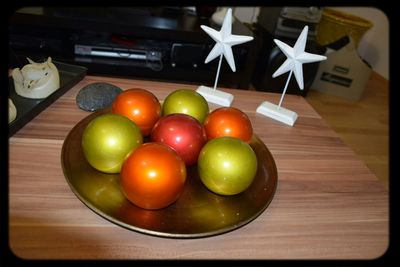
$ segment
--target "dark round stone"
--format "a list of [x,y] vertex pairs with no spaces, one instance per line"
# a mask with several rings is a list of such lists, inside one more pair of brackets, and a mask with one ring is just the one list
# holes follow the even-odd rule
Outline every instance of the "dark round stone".
[[96,82],[98,83],[93,83],[86,86],[81,89],[77,95],[76,100],[78,107],[86,111],[93,112],[111,106],[116,96],[124,90],[114,85],[108,83],[102,82]]

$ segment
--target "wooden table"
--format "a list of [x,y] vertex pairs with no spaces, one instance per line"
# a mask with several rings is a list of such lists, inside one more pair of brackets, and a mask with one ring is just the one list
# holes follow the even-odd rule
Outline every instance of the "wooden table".
[[27,259],[218,259],[367,259],[378,257],[386,251],[388,244],[388,192],[365,165],[301,96],[286,95],[283,106],[300,114],[294,128],[255,113],[256,107],[264,100],[278,103],[280,95],[262,92],[228,89],[236,96],[232,106],[245,111],[251,119],[255,133],[260,137],[272,153],[278,169],[278,185],[274,198],[266,210],[252,222],[231,232],[211,237],[195,239],[174,239],[155,237],[132,231],[113,224],[86,207],[72,192],[63,174],[60,157],[63,142],[71,128],[90,113],[77,108],[75,98],[81,87],[94,82],[108,82],[125,89],[137,87],[150,90],[162,101],[171,91],[183,88],[194,89],[198,86],[91,76],[85,78],[9,139],[9,246],[17,256]]

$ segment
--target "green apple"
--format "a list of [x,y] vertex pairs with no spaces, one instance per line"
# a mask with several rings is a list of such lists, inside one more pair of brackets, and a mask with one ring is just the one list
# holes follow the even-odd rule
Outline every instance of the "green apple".
[[254,179],[257,171],[257,157],[250,145],[239,139],[234,137],[220,137],[207,142],[200,152],[197,166],[200,179],[207,188],[213,192],[222,195],[234,195],[242,192],[248,188]]
[[162,115],[165,116],[171,114],[177,113],[181,113],[189,115],[197,119],[201,123],[203,123],[209,112],[209,107],[207,102],[203,96],[193,90],[185,89],[181,89],[171,92],[166,98],[163,103],[162,110]]
[[90,165],[97,170],[107,173],[119,173],[121,169],[122,165],[125,160],[133,150],[143,143],[143,138],[141,134],[140,129],[135,123],[126,117],[121,115],[110,113],[106,113],[94,118],[86,127],[82,135],[82,147],[85,157]]

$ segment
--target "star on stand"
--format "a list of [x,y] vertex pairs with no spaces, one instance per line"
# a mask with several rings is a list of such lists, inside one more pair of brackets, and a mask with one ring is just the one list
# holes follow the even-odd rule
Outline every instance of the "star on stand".
[[292,47],[275,38],[274,41],[287,58],[283,64],[273,73],[272,77],[274,78],[289,71],[290,72],[281,97],[278,106],[275,105],[266,101],[261,104],[257,109],[257,112],[283,122],[292,126],[297,118],[297,113],[283,108],[281,107],[292,73],[294,73],[298,86],[302,91],[304,88],[303,73],[302,64],[326,60],[325,56],[318,55],[305,52],[306,41],[308,32],[308,26],[305,26],[302,31],[294,46]]
[[216,30],[207,26],[203,25],[200,26],[216,43],[213,48],[210,52],[205,61],[206,64],[211,61],[217,57],[223,54],[233,72],[237,71],[236,70],[234,59],[231,47],[235,45],[241,44],[253,40],[253,37],[250,36],[236,35],[231,34],[232,22],[232,9],[228,9],[227,13],[225,17],[220,31],[216,31]]
[[216,43],[208,55],[205,61],[206,65],[208,63],[220,55],[220,58],[215,81],[213,89],[205,86],[201,86],[196,90],[208,101],[225,106],[229,106],[233,100],[233,95],[228,93],[217,90],[216,89],[217,84],[221,66],[222,59],[223,55],[234,73],[236,70],[234,58],[232,50],[232,46],[244,43],[253,40],[253,37],[249,36],[239,35],[234,35],[231,33],[232,29],[232,10],[233,9],[229,8],[226,14],[222,25],[220,31],[216,31],[216,30],[204,25],[200,26]]

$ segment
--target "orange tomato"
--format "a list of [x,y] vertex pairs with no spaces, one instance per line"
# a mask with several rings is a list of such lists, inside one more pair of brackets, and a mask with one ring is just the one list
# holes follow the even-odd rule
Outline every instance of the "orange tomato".
[[208,140],[213,139],[219,137],[235,137],[240,139],[245,142],[250,142],[253,134],[253,130],[251,122],[246,114],[240,110],[236,108],[230,107],[224,107],[213,110],[207,117],[204,123],[204,125]]
[[158,120],[161,116],[161,105],[155,95],[148,91],[143,89],[137,88],[133,88],[124,91],[117,96],[114,100],[112,106],[112,112],[116,114],[122,115],[127,117],[138,125],[141,130],[142,135],[145,136],[149,135],[154,125]]
[[184,161],[178,155],[174,150],[166,145],[159,143],[150,142],[142,145],[135,150],[126,160],[123,165],[120,173],[122,190],[129,201],[138,206],[145,209],[160,209],[166,207],[176,201],[182,192],[186,178],[186,169]]

